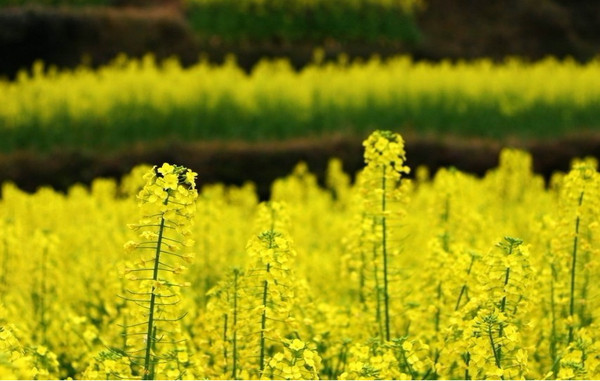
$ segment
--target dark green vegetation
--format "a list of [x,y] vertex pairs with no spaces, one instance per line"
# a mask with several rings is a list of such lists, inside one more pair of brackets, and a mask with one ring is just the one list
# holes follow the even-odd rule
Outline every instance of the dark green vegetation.
[[[262,199],[268,199],[271,185],[274,180],[289,175],[298,161],[304,161],[323,184],[329,158],[336,157],[342,159],[345,172],[354,173],[364,167],[362,155],[364,136],[337,136],[321,139],[297,139],[278,143],[218,142],[195,142],[189,143],[164,141],[147,144],[140,143],[111,152],[102,152],[83,149],[56,149],[46,153],[31,151],[19,151],[7,154],[0,153],[0,183],[11,181],[17,184],[21,189],[32,192],[42,185],[47,185],[59,190],[66,191],[68,187],[77,182],[89,185],[95,178],[106,177],[119,179],[139,163],[159,163],[176,161],[194,169],[198,174],[198,185],[220,183],[241,185],[246,181],[254,182]],[[524,149],[532,154],[535,173],[543,174],[547,180],[554,171],[568,171],[570,160],[576,157],[597,156],[600,151],[600,134],[584,134],[548,141],[526,140],[500,143],[490,139],[423,138],[397,130],[405,135],[408,164],[415,169],[409,176],[414,176],[419,165],[427,166],[432,174],[439,168],[453,166],[461,170],[481,176],[488,170],[498,165],[498,155],[502,147],[506,145]]]
[[90,6],[107,5],[111,5],[112,1],[110,0],[0,0],[0,6],[28,6],[33,5],[56,6]]
[[522,138],[554,138],[569,134],[598,130],[600,117],[600,108],[598,104],[574,111],[570,105],[556,105],[540,103],[515,115],[506,115],[494,104],[471,104],[466,112],[457,112],[441,100],[420,99],[424,103],[416,110],[410,110],[406,104],[383,104],[374,99],[359,107],[352,107],[321,104],[304,113],[296,109],[293,104],[285,105],[268,104],[254,113],[224,97],[211,106],[198,102],[180,108],[165,110],[141,103],[137,104],[117,105],[103,117],[92,115],[74,121],[67,111],[57,114],[50,123],[36,119],[35,114],[30,122],[15,129],[0,129],[0,151],[9,152],[19,149],[27,149],[47,152],[58,147],[95,149],[109,151],[138,142],[150,142],[163,140],[204,141],[220,140],[273,141],[304,137],[322,137],[338,133],[365,135],[375,128],[396,129],[422,135],[441,134],[450,134],[468,137],[477,136],[500,139],[507,137]]
[[[233,53],[244,70],[249,70],[263,57],[288,57],[296,69],[311,62],[314,48],[323,48],[325,59],[334,60],[344,52],[350,59],[367,58],[375,54],[385,57],[406,53],[417,59],[427,60],[489,58],[499,61],[510,55],[535,60],[550,56],[561,58],[570,56],[581,62],[589,60],[600,52],[600,2],[593,0],[495,0],[476,2],[469,0],[427,0],[412,13],[400,12],[397,6],[382,6],[383,0],[314,1],[312,7],[286,9],[285,16],[280,8],[268,4],[294,4],[299,0],[267,1],[265,6],[246,6],[248,13],[243,15],[231,6],[233,0],[223,0],[218,7],[212,4],[219,0],[210,0],[204,5],[195,5],[183,0],[0,0],[0,76],[13,77],[20,68],[30,68],[36,59],[61,67],[74,67],[83,61],[93,66],[106,64],[122,51],[131,57],[139,57],[151,51],[160,59],[176,55],[184,65],[194,64],[200,54],[204,55],[212,62],[222,62],[227,54]],[[60,4],[62,7],[34,6],[30,4]],[[12,4],[26,4],[26,7],[5,7]],[[83,7],[76,6],[85,4],[108,5]]]
[[166,6],[184,13],[185,17],[201,39],[219,39],[227,42],[254,41],[283,41],[291,43],[301,41],[323,41],[328,38],[342,41],[364,41],[372,43],[380,39],[413,43],[419,38],[419,32],[414,15],[417,7],[416,1],[410,0],[396,1],[374,0],[315,0],[310,2],[298,0],[161,0],[0,0],[0,7],[13,6],[56,6],[65,7],[98,6],[133,6],[137,7]]
[[364,41],[372,43],[378,40],[399,41],[414,43],[420,38],[412,9],[408,9],[399,2],[386,2],[379,0],[361,0],[357,1],[339,0],[321,0],[309,2],[298,0],[268,0],[264,1],[248,0],[188,0],[187,5],[187,13],[191,24],[200,36],[207,38],[216,37],[228,42],[241,41],[265,41],[274,40],[290,42],[307,41],[321,41],[332,39],[339,41]]

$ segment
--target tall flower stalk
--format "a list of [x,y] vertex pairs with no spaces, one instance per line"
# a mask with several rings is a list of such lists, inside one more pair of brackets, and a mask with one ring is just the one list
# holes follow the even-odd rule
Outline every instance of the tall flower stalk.
[[141,252],[137,262],[126,269],[128,279],[136,282],[136,288],[127,288],[124,298],[132,303],[142,311],[137,314],[137,320],[126,327],[128,355],[133,364],[141,366],[142,379],[149,380],[157,378],[159,364],[168,363],[171,358],[158,348],[160,345],[177,343],[173,325],[186,314],[180,314],[174,306],[180,301],[180,290],[185,284],[176,280],[176,276],[187,268],[181,262],[190,262],[193,255],[180,253],[182,247],[192,245],[193,241],[188,238],[195,208],[194,202],[197,197],[195,186],[195,173],[185,167],[172,165],[165,163],[159,168],[155,167],[144,175],[146,183],[143,189],[138,193],[139,204],[144,214],[139,224],[129,225],[133,230],[138,232],[143,241],[128,241],[124,247],[129,251],[137,250]]
[[[470,374],[479,378],[522,379],[526,374],[527,352],[521,336],[526,324],[525,318],[527,314],[528,295],[531,295],[532,271],[530,264],[528,248],[520,238],[506,237],[484,257],[477,270],[480,283],[479,287],[484,297],[477,310],[477,315],[472,321],[472,330],[467,332],[469,364],[467,366]],[[473,367],[471,363],[480,364],[480,368]]]
[[290,281],[291,271],[290,264],[296,253],[284,228],[287,223],[288,216],[282,204],[274,202],[262,204],[259,210],[256,225],[266,229],[250,240],[247,245],[247,252],[253,262],[248,273],[249,279],[253,279],[257,291],[256,298],[248,308],[254,308],[260,311],[258,350],[259,355],[258,366],[259,375],[263,376],[268,363],[267,354],[268,346],[273,343],[273,337],[268,344],[269,334],[277,332],[271,325],[276,321],[284,321],[290,318],[294,293],[293,285]]
[[597,252],[596,238],[598,234],[598,217],[600,178],[595,168],[595,163],[583,161],[574,163],[572,170],[565,176],[559,190],[559,202],[557,223],[554,228],[556,232],[551,239],[550,250],[554,264],[553,272],[556,272],[557,284],[553,286],[559,290],[553,290],[552,301],[556,304],[562,304],[562,317],[567,324],[566,345],[573,343],[576,330],[590,324],[590,311],[597,307],[588,296],[589,290],[589,279],[595,263],[591,260]]
[[395,205],[389,205],[401,200],[400,182],[402,175],[409,173],[409,168],[404,165],[406,158],[404,147],[404,142],[401,136],[390,131],[375,131],[363,144],[365,148],[364,158],[366,165],[364,172],[363,188],[366,213],[373,219],[374,226],[374,255],[373,262],[375,283],[376,313],[377,324],[382,327],[380,334],[386,341],[391,341],[391,323],[390,278],[391,258],[393,250],[390,246],[391,241],[389,223],[390,219],[397,218],[393,213],[403,212]]
[[211,369],[210,378],[247,379],[304,379],[316,377],[320,360],[309,342],[299,342],[300,338],[295,312],[298,304],[306,303],[294,274],[293,267],[296,254],[293,242],[287,230],[289,225],[289,215],[284,204],[276,202],[269,202],[258,205],[256,221],[256,232],[247,243],[246,250],[249,262],[243,271],[235,270],[230,278],[220,283],[209,292],[209,301],[207,307],[207,317],[213,326],[223,325],[224,329],[209,334],[209,340],[214,348],[221,348],[220,353],[211,352],[211,362],[224,365]]

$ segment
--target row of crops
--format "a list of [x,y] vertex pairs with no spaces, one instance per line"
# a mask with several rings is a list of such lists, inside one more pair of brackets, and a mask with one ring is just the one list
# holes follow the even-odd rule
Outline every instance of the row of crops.
[[220,66],[202,62],[184,69],[174,59],[157,64],[149,55],[144,60],[117,59],[113,64],[96,70],[85,67],[70,71],[45,70],[41,63],[36,64],[30,74],[23,71],[15,81],[0,81],[0,150],[9,151],[19,148],[46,150],[56,146],[84,146],[93,148],[110,149],[136,141],[146,141],[176,137],[180,139],[224,139],[267,140],[341,132],[365,135],[374,128],[402,129],[419,133],[446,133],[495,137],[513,136],[524,137],[538,136],[551,137],[570,133],[575,128],[597,128],[600,117],[600,60],[582,64],[569,60],[559,61],[551,58],[533,63],[512,59],[499,63],[483,60],[471,62],[441,63],[415,62],[405,56],[383,61],[375,58],[365,62],[347,62],[342,58],[336,63],[315,63],[299,71],[294,70],[287,61],[263,61],[249,73],[243,71],[231,60]]
[[[421,37],[415,18],[415,12],[424,7],[421,0],[259,0],[196,0],[172,1],[164,0],[163,4],[180,7],[188,23],[200,38],[207,39],[215,37],[228,42],[267,41],[277,40],[292,43],[300,41],[324,41],[331,38],[341,41],[360,41],[365,42],[386,41],[414,43]],[[59,6],[74,7],[127,5],[144,6],[147,2],[136,0],[122,1],[116,0],[0,0],[0,8],[4,6]],[[154,1],[149,4],[159,5],[162,1]]]
[[307,40],[314,41],[323,41],[328,38],[340,41],[361,41],[374,42],[379,40],[398,41],[413,43],[420,39],[419,31],[414,18],[414,12],[424,4],[418,0],[290,0],[284,2],[279,0],[188,0],[186,4],[188,17],[192,26],[202,35],[215,35],[227,41],[252,40],[268,40],[273,38],[291,42]]
[[259,204],[252,186],[230,187],[215,185],[196,191],[193,171],[166,163],[159,167],[138,167],[120,183],[98,178],[89,189],[75,185],[65,195],[46,188],[29,195],[8,184],[3,185],[0,212],[3,233],[0,242],[0,320],[0,375],[4,378],[40,379],[69,377],[91,379],[145,378],[192,379],[430,379],[599,378],[600,370],[598,258],[600,180],[595,159],[576,160],[569,173],[555,174],[548,187],[531,170],[531,157],[523,151],[503,150],[499,166],[480,179],[453,169],[441,170],[433,177],[419,167],[414,181],[407,180],[403,142],[399,134],[375,132],[365,143],[366,166],[352,186],[339,161],[331,160],[326,187],[320,187],[306,166],[300,164],[289,176],[275,181],[270,202]]

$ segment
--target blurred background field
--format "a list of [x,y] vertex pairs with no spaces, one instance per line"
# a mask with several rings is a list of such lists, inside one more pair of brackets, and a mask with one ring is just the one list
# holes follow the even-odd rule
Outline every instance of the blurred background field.
[[533,150],[536,169],[547,175],[574,156],[599,155],[600,101],[600,4],[594,1],[529,0],[483,2],[427,0],[57,0],[0,0],[0,181],[11,180],[29,191],[44,183],[63,189],[74,182],[89,182],[96,176],[120,176],[139,162],[177,161],[198,170],[201,182],[224,181],[237,184],[253,179],[265,193],[271,180],[290,171],[296,161],[304,160],[320,175],[329,157],[341,156],[351,173],[360,167],[360,141],[373,129],[391,129],[406,135],[409,164],[430,166],[455,165],[478,174],[495,165],[499,146],[510,145]]

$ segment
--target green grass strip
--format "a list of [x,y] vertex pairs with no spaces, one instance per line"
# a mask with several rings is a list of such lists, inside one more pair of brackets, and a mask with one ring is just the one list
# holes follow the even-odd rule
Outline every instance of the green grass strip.
[[339,41],[363,41],[374,42],[380,40],[396,41],[410,43],[416,42],[421,36],[413,14],[422,6],[422,1],[416,0],[393,1],[389,0],[256,0],[186,0],[185,5],[187,18],[200,37],[209,38],[215,36],[228,42],[249,41],[322,41],[332,38]]

